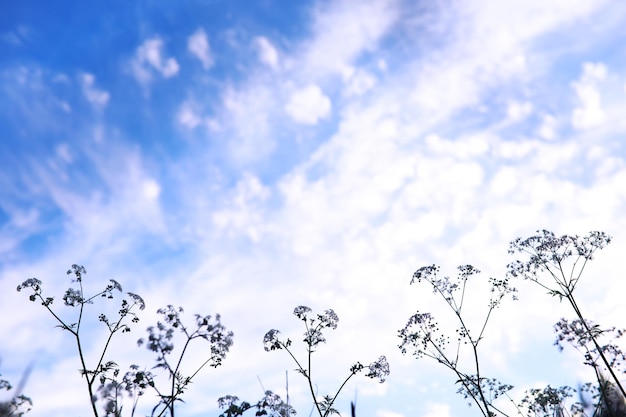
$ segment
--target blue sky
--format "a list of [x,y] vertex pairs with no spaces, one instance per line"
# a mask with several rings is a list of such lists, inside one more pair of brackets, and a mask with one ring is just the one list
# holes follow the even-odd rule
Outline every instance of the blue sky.
[[[257,375],[266,387],[284,395],[284,371],[294,369],[287,356],[263,351],[262,334],[275,327],[296,339],[301,332],[291,310],[300,304],[318,311],[332,307],[340,317],[339,327],[318,354],[320,392],[330,392],[353,361],[370,362],[385,353],[393,373],[383,386],[360,377],[340,397],[339,411],[345,412],[356,394],[361,417],[462,416],[469,413],[453,387],[454,378],[428,362],[400,355],[396,334],[414,311],[439,309],[427,290],[408,285],[413,271],[434,262],[452,274],[456,265],[472,263],[488,276],[502,275],[510,258],[506,252],[508,241],[541,228],[571,234],[603,229],[615,238],[589,271],[580,296],[591,317],[614,326],[626,312],[619,296],[626,288],[619,274],[621,255],[626,247],[626,120],[626,6],[616,1],[390,1],[258,1],[121,2],[60,2],[26,1],[3,6],[0,15],[0,310],[7,319],[0,323],[2,373],[15,381],[33,358],[36,364],[25,391],[36,401],[31,416],[88,415],[71,341],[14,286],[31,276],[41,278],[50,294],[60,295],[69,283],[65,272],[72,263],[84,264],[94,289],[112,277],[147,300],[147,313],[136,330],[112,349],[121,364],[152,360],[144,351],[128,349],[150,323],[156,309],[167,304],[183,305],[189,313],[221,313],[224,324],[235,332],[235,346],[222,368],[204,373],[190,390],[181,416],[218,415],[216,399],[230,393],[253,401],[262,395]],[[547,382],[576,384],[585,371],[573,365],[574,353],[558,353],[552,345],[551,324],[568,311],[523,282],[519,302],[502,307],[486,342],[485,366],[491,374],[522,388]],[[291,372],[289,394],[301,416],[310,412],[304,382]],[[87,329],[96,347],[99,327]]]

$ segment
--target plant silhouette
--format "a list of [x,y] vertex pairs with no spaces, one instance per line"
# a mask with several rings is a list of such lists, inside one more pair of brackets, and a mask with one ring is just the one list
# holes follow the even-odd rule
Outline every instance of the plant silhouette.
[[[585,236],[569,235],[557,236],[551,232],[542,230],[527,238],[518,238],[510,243],[509,253],[518,257],[509,263],[505,277],[484,279],[488,288],[481,312],[469,311],[468,292],[477,280],[483,279],[479,270],[471,265],[461,265],[453,277],[441,274],[439,266],[429,265],[416,269],[410,284],[427,286],[450,312],[456,324],[451,328],[444,326],[428,311],[418,310],[398,332],[401,352],[420,358],[428,358],[445,367],[455,376],[458,392],[485,417],[510,416],[535,417],[626,417],[626,402],[623,381],[625,355],[618,343],[626,333],[626,329],[601,326],[587,317],[575,291],[589,261],[612,240],[604,232],[591,232]],[[51,315],[59,328],[73,338],[93,416],[135,416],[139,401],[147,391],[155,395],[156,401],[151,411],[151,417],[173,416],[191,382],[203,369],[222,365],[233,343],[233,333],[222,324],[220,315],[194,315],[193,319],[185,320],[183,308],[170,305],[157,310],[158,320],[137,343],[155,355],[154,365],[149,367],[132,364],[123,375],[116,361],[108,357],[113,338],[129,332],[140,320],[138,314],[146,308],[143,298],[131,292],[123,293],[121,285],[113,279],[90,296],[84,290],[85,267],[73,264],[67,273],[72,276],[72,284],[62,296],[64,306],[72,309],[73,314],[62,313],[53,307],[54,298],[44,295],[42,282],[36,278],[27,279],[17,287],[17,291],[30,291],[29,300],[40,303]],[[556,336],[554,345],[560,350],[573,348],[580,353],[582,363],[593,370],[596,380],[573,387],[568,386],[531,388],[517,401],[511,397],[513,386],[487,374],[483,368],[484,340],[489,336],[494,316],[504,301],[517,299],[518,293],[513,284],[520,279],[529,281],[570,307],[574,317],[563,317],[553,326]],[[384,382],[390,372],[385,355],[367,365],[355,361],[332,394],[319,395],[314,378],[314,354],[326,341],[326,333],[337,328],[339,318],[332,308],[316,314],[308,306],[297,306],[292,313],[303,325],[304,356],[297,354],[291,338],[282,338],[279,330],[271,329],[264,335],[263,346],[267,352],[284,350],[296,365],[296,371],[304,377],[316,414],[322,417],[338,414],[336,403],[338,396],[354,375],[365,371],[365,376]],[[254,404],[226,394],[217,400],[222,417],[235,417],[254,410],[256,416],[291,417],[297,413],[292,406],[271,390],[264,390],[263,397]],[[106,336],[93,361],[88,360],[86,349],[94,350],[84,334],[85,319],[94,303],[118,301],[116,316],[97,315],[98,321],[103,324]],[[30,408],[32,401],[22,394],[23,383],[28,375],[28,371],[9,401],[0,403],[0,417],[23,416]],[[190,345],[205,343],[207,355],[188,375],[182,372]],[[0,377],[0,389],[12,390],[11,384]],[[481,318],[477,325],[467,317],[478,313]],[[351,417],[357,416],[354,401],[351,405]],[[129,400],[132,406],[124,408]]]
[[[148,389],[156,393],[158,401],[152,410],[152,416],[175,416],[175,406],[193,379],[205,366],[216,367],[221,365],[233,343],[233,334],[222,325],[220,316],[195,315],[194,326],[187,326],[182,319],[183,309],[169,305],[157,311],[161,318],[155,325],[148,327],[148,337],[139,339],[138,345],[143,345],[156,354],[156,364],[152,369],[164,369],[168,383],[159,386],[159,376],[143,367],[133,364],[125,374],[121,376],[119,365],[106,357],[114,335],[131,332],[131,326],[139,322],[137,311],[145,310],[145,302],[139,295],[129,292],[121,300],[117,316],[113,320],[104,314],[98,314],[98,320],[106,326],[107,337],[98,354],[96,363],[89,366],[85,352],[85,339],[81,331],[88,305],[94,304],[96,300],[114,300],[117,293],[122,293],[122,286],[113,279],[100,291],[91,296],[86,296],[84,290],[84,278],[87,272],[83,266],[75,264],[66,273],[73,276],[72,286],[66,290],[63,299],[65,306],[79,309],[73,321],[63,319],[61,314],[52,309],[54,297],[44,296],[42,282],[36,278],[29,278],[17,287],[18,291],[30,289],[29,300],[38,301],[54,318],[62,330],[68,332],[74,338],[80,363],[80,374],[84,377],[93,415],[99,417],[100,413],[96,404],[99,398],[104,401],[102,411],[105,416],[122,416],[124,395],[130,397],[132,404],[130,416],[135,414],[139,400]],[[189,345],[198,340],[209,344],[209,357],[197,367],[191,375],[182,375],[181,366]],[[184,339],[183,347],[174,360],[170,359],[175,351],[174,340],[177,333],[182,334]]]

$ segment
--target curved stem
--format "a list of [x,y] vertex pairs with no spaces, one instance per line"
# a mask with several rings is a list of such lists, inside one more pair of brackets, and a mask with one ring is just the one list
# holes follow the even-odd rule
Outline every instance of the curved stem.
[[[344,381],[341,385],[340,387],[333,398],[332,399],[329,404],[329,408],[331,408],[335,401],[337,397],[350,378],[356,374],[353,371]],[[328,409],[326,415],[328,415],[328,411],[329,413]]]

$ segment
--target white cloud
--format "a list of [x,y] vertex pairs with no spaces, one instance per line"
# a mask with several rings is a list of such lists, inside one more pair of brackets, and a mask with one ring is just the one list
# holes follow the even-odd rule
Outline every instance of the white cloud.
[[449,404],[433,403],[428,403],[426,407],[426,413],[421,416],[424,417],[451,417],[451,410]]
[[261,213],[258,211],[259,203],[264,201],[270,196],[270,190],[262,184],[258,178],[248,173],[244,173],[238,182],[231,196],[223,209],[213,213],[212,220],[219,230],[232,235],[234,233],[241,233],[247,236],[254,241],[258,241],[265,228],[265,223]]
[[188,50],[196,57],[200,60],[205,70],[212,67],[214,63],[214,60],[212,55],[208,38],[206,32],[200,27],[195,33],[188,38]]
[[[464,3],[465,10],[461,13],[470,13],[465,17],[472,20],[475,31],[466,40],[470,42],[486,42],[490,49],[494,48],[501,53],[512,48],[518,43],[550,31],[563,25],[589,15],[602,6],[603,1],[596,2],[557,0],[549,2],[535,1],[520,2],[513,0],[506,0],[494,2],[484,2],[480,0],[472,0]],[[466,30],[466,26],[457,29]],[[459,22],[462,26],[465,22]]]
[[302,124],[314,125],[318,123],[320,119],[328,117],[331,111],[331,101],[321,90],[317,85],[311,84],[303,88],[294,92],[289,99],[285,107],[286,111],[293,120]]
[[181,105],[177,117],[178,122],[182,125],[189,129],[193,129],[197,126],[202,123],[201,117],[194,111],[193,106],[188,102],[186,102]]
[[254,41],[258,49],[259,59],[261,62],[267,65],[274,70],[279,68],[279,59],[277,50],[267,38],[260,36],[256,37]]
[[404,414],[390,411],[384,410],[378,410],[376,415],[379,417],[404,417]]
[[[565,1],[545,2],[536,1],[520,2],[508,0],[497,2],[474,0],[461,3],[453,21],[445,25],[449,37],[443,37],[442,45],[430,58],[417,60],[414,70],[419,78],[414,94],[416,104],[430,112],[433,117],[469,105],[479,105],[483,89],[494,87],[507,80],[516,79],[521,85],[537,74],[542,65],[529,65],[531,57],[534,63],[542,63],[542,57],[534,55],[534,48],[527,43],[530,39],[548,34],[593,13],[595,9],[602,7],[602,2],[591,3],[582,1],[570,2]],[[441,10],[443,17],[446,11]]]
[[505,196],[511,194],[517,187],[522,179],[519,174],[518,170],[508,167],[499,170],[493,177],[491,181],[490,187],[490,191],[496,196]]
[[579,101],[579,106],[574,109],[572,115],[572,124],[574,128],[583,130],[600,126],[604,124],[606,120],[606,115],[602,107],[601,99],[601,95],[598,89],[598,83],[602,81],[606,78],[607,71],[605,64],[588,62],[583,65],[583,73],[580,79],[572,84]]
[[556,136],[556,130],[558,126],[558,122],[554,116],[550,114],[544,114],[542,117],[542,122],[538,130],[538,133],[540,137],[547,140],[553,140]]
[[313,39],[308,47],[301,65],[308,71],[319,74],[342,73],[351,66],[354,60],[366,51],[374,51],[379,42],[391,28],[398,18],[400,13],[400,2],[395,0],[369,1],[361,1],[357,2],[344,0],[328,3],[328,7],[318,9],[315,16],[314,29],[315,33]]
[[194,130],[197,126],[203,126],[208,130],[214,132],[218,132],[222,130],[222,126],[218,120],[209,116],[204,116],[201,111],[199,104],[194,100],[185,100],[181,105],[176,115],[176,121],[182,126],[190,130]]
[[519,122],[527,118],[533,111],[533,107],[532,103],[528,101],[522,102],[517,101],[513,100],[508,103],[507,108],[507,116],[509,121],[514,122]]
[[132,74],[139,83],[146,85],[152,81],[154,71],[158,72],[163,78],[169,78],[175,76],[179,71],[179,65],[174,57],[166,58],[162,57],[163,42],[160,38],[157,37],[147,40],[137,48],[135,55],[130,63]]
[[362,70],[356,70],[348,79],[346,83],[345,91],[346,95],[351,96],[358,96],[362,95],[372,88],[376,84],[377,80],[372,74],[366,71]]
[[430,134],[425,139],[425,143],[429,150],[441,154],[453,155],[459,159],[471,159],[486,154],[490,147],[489,141],[493,141],[493,138],[485,134],[478,134],[461,137],[453,141],[444,139],[435,134]]
[[274,148],[276,143],[274,137],[270,133],[270,119],[273,111],[277,105],[275,92],[270,89],[271,86],[261,83],[253,85],[249,85],[239,91],[229,88],[223,93],[222,102],[222,111],[217,120],[207,119],[207,125],[211,130],[216,127],[228,133],[229,140],[227,146],[229,155],[236,164],[244,164],[259,160],[269,154]]
[[82,89],[84,95],[87,99],[95,108],[100,110],[104,108],[108,102],[110,98],[109,93],[103,90],[98,89],[94,86],[95,84],[95,78],[93,74],[85,73],[80,76],[80,81]]
[[145,199],[152,201],[158,199],[161,192],[161,188],[158,182],[153,179],[144,179],[141,185],[142,193]]

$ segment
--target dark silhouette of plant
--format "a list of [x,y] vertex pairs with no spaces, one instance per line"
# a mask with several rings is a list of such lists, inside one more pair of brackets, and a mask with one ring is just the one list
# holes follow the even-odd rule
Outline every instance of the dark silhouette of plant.
[[304,323],[305,328],[304,339],[307,351],[306,366],[299,361],[290,349],[292,342],[289,338],[283,341],[278,338],[280,331],[273,329],[265,334],[263,342],[266,351],[285,349],[297,365],[296,371],[306,378],[314,406],[320,417],[327,417],[332,414],[338,414],[337,410],[333,408],[336,398],[349,380],[356,374],[367,368],[366,377],[378,379],[382,384],[389,374],[389,366],[385,356],[380,356],[378,360],[366,366],[357,362],[349,368],[349,374],[337,390],[334,395],[325,395],[320,398],[316,393],[312,376],[312,355],[320,344],[327,342],[322,332],[326,329],[336,329],[339,318],[332,309],[327,310],[322,314],[318,314],[314,317],[310,317],[311,309],[305,306],[299,306],[294,309],[294,315]]
[[218,417],[235,417],[243,415],[243,413],[251,409],[256,409],[255,416],[282,417],[290,417],[296,414],[295,410],[288,404],[283,401],[280,396],[269,390],[265,392],[265,396],[254,405],[247,402],[240,402],[238,397],[229,395],[219,398],[218,403],[219,408],[226,410]]
[[[24,373],[17,388],[13,392],[10,400],[2,402],[0,402],[0,417],[21,417],[31,409],[32,405],[32,400],[21,393],[31,369],[30,365]],[[4,390],[9,391],[13,390],[13,386],[8,380],[1,378],[2,374],[0,374],[0,390]]]
[[[524,397],[519,404],[520,409],[526,409],[528,416],[545,417],[562,417],[568,414],[564,404],[567,399],[572,397],[576,390],[568,386],[563,386],[558,388],[554,388],[549,385],[545,388],[541,389],[534,389],[527,390]],[[580,403],[575,403],[572,409],[574,414],[582,412],[583,408]]]
[[[477,327],[467,317],[468,283],[479,277],[480,271],[470,265],[459,266],[456,277],[439,277],[439,266],[432,265],[420,268],[413,274],[411,284],[426,284],[449,309],[456,324],[454,334],[443,329],[431,313],[417,311],[399,332],[401,352],[410,352],[417,358],[427,357],[443,365],[455,375],[459,393],[485,417],[508,416],[500,401],[508,398],[518,416],[549,417],[626,417],[626,395],[619,377],[625,373],[624,363],[626,356],[617,343],[625,333],[626,329],[602,327],[584,316],[574,292],[588,261],[592,260],[595,252],[609,244],[612,238],[601,232],[592,232],[583,237],[565,235],[558,237],[544,230],[526,239],[519,238],[510,243],[509,253],[523,256],[510,263],[505,278],[488,278],[489,297]],[[30,289],[29,300],[40,301],[58,323],[58,327],[72,335],[75,341],[94,416],[99,416],[96,400],[103,399],[103,415],[121,417],[124,396],[132,399],[131,417],[136,413],[138,399],[148,391],[154,392],[159,400],[152,410],[152,417],[175,416],[175,407],[193,379],[203,368],[220,366],[233,343],[233,334],[222,325],[220,316],[195,315],[192,325],[183,323],[183,308],[169,305],[157,311],[159,319],[138,342],[156,355],[156,365],[149,369],[134,364],[122,375],[116,362],[108,359],[107,352],[114,334],[130,332],[130,325],[138,322],[137,310],[145,309],[143,298],[130,292],[121,301],[117,316],[113,320],[101,313],[97,319],[107,327],[108,336],[94,363],[88,366],[81,330],[87,306],[97,299],[110,300],[123,288],[113,279],[104,289],[89,298],[83,292],[84,267],[73,264],[68,273],[74,276],[73,284],[63,295],[64,305],[78,310],[72,320],[64,319],[62,314],[52,309],[54,298],[44,296],[40,279],[30,278],[17,287],[18,291]],[[516,290],[510,283],[520,277],[531,281],[571,306],[576,316],[572,319],[562,318],[555,325],[556,340],[554,344],[561,352],[568,344],[581,353],[584,364],[593,368],[597,381],[579,385],[577,389],[567,386],[529,389],[518,403],[508,396],[512,386],[487,375],[482,367],[480,346],[494,312],[508,295],[516,299]],[[265,351],[286,350],[298,367],[296,371],[306,378],[315,411],[321,417],[339,413],[334,407],[339,394],[354,375],[367,369],[365,376],[384,382],[390,371],[385,355],[365,367],[359,361],[352,365],[347,376],[333,395],[318,396],[312,375],[312,356],[320,344],[326,342],[324,331],[337,328],[338,317],[332,309],[314,315],[308,306],[294,308],[294,315],[304,323],[305,360],[299,359],[293,351],[291,339],[280,339],[278,330],[272,329],[265,334],[263,341]],[[265,391],[262,399],[253,404],[230,395],[219,398],[218,405],[223,411],[220,417],[235,417],[253,409],[255,416],[292,417],[296,410],[271,391]],[[187,376],[182,373],[185,354],[194,340],[208,344],[208,358]],[[21,394],[21,384],[11,401],[0,403],[0,417],[22,416],[33,402]],[[12,389],[7,381],[0,379],[0,389]],[[355,417],[355,404],[351,403],[351,415]]]
[[621,337],[626,330],[613,327],[605,329],[585,318],[574,296],[575,289],[588,262],[592,260],[596,251],[605,248],[611,241],[611,237],[603,232],[594,231],[583,237],[575,235],[565,235],[558,237],[550,231],[543,230],[526,239],[517,238],[510,244],[509,253],[513,254],[520,253],[525,256],[525,260],[516,260],[508,265],[508,276],[513,277],[522,277],[533,282],[547,290],[549,294],[561,301],[565,299],[571,306],[577,318],[572,321],[561,319],[555,326],[558,337],[555,343],[561,351],[563,347],[562,342],[567,342],[583,353],[585,364],[593,367],[600,385],[605,385],[600,375],[606,371],[611,377],[611,382],[621,394],[622,398],[626,398],[626,392],[615,372],[621,372],[625,355],[619,347],[611,342],[603,344],[603,339],[611,338],[615,340]]
[[123,298],[118,312],[118,316],[115,320],[111,320],[103,314],[99,314],[99,320],[105,324],[109,334],[97,361],[93,367],[89,366],[86,361],[81,333],[81,326],[86,306],[93,303],[97,298],[114,299],[114,291],[122,292],[122,287],[117,281],[113,280],[101,291],[92,296],[86,296],[83,287],[83,279],[86,272],[85,267],[73,264],[66,274],[75,276],[72,282],[76,285],[68,288],[63,296],[64,306],[78,308],[78,315],[75,322],[65,321],[51,307],[55,298],[43,296],[42,283],[38,278],[29,278],[17,287],[18,291],[29,288],[33,291],[29,298],[33,302],[39,300],[44,307],[49,311],[59,324],[60,329],[68,332],[74,337],[81,365],[81,373],[85,378],[94,416],[98,416],[96,405],[97,397],[96,393],[97,383],[102,384],[109,372],[117,372],[117,364],[112,361],[105,361],[105,357],[114,334],[130,332],[130,328],[126,321],[130,319],[131,323],[137,323],[139,319],[134,311],[136,309],[142,310],[146,307],[143,299],[138,295],[131,293],[127,293],[130,302]]
[[[135,311],[145,309],[145,303],[139,295],[128,292],[127,298],[121,300],[118,316],[113,320],[102,314],[97,317],[107,328],[108,336],[94,367],[89,367],[84,352],[84,338],[81,339],[81,329],[87,305],[93,304],[96,299],[113,299],[115,291],[122,292],[122,286],[114,279],[101,291],[90,297],[84,296],[83,281],[86,271],[83,266],[73,265],[67,273],[74,275],[74,286],[65,291],[63,298],[65,306],[78,308],[78,313],[73,322],[61,318],[62,315],[51,308],[54,301],[54,297],[44,297],[41,280],[34,278],[28,279],[17,287],[18,291],[30,288],[33,293],[28,297],[32,301],[39,301],[59,323],[58,327],[74,336],[81,365],[80,372],[85,378],[94,417],[100,416],[96,403],[99,397],[104,400],[103,410],[105,415],[118,417],[122,415],[122,401],[125,394],[132,399],[131,416],[135,414],[138,400],[148,389],[156,391],[159,401],[152,411],[152,416],[175,415],[175,404],[180,398],[191,381],[205,366],[217,367],[221,364],[233,342],[233,333],[226,330],[221,323],[219,314],[214,317],[195,315],[195,323],[193,327],[186,326],[181,319],[183,308],[175,308],[171,305],[156,311],[162,318],[156,325],[148,328],[148,337],[139,339],[138,345],[144,345],[157,355],[155,368],[166,370],[168,381],[165,388],[157,384],[157,375],[137,365],[131,365],[129,370],[120,378],[120,369],[116,362],[105,359],[109,347],[115,333],[126,333],[131,331],[128,321],[132,324],[138,323],[139,319]],[[181,364],[191,342],[200,339],[210,344],[210,356],[190,375],[185,376],[181,372]],[[182,348],[174,360],[170,359],[174,349],[174,339],[177,333],[182,334],[185,340]]]
[[[437,277],[439,268],[434,265],[420,268],[415,273],[411,282],[427,282],[435,293],[440,295],[453,312],[459,325],[456,331],[456,347],[449,349],[450,337],[443,331],[430,313],[415,313],[399,333],[402,340],[400,348],[404,354],[410,349],[417,358],[430,357],[454,372],[461,386],[458,391],[477,405],[483,416],[488,417],[507,414],[494,405],[494,400],[506,394],[513,387],[482,375],[478,348],[491,314],[506,294],[512,293],[515,299],[515,289],[510,286],[510,280],[520,277],[530,280],[547,290],[550,295],[564,299],[571,305],[576,315],[574,320],[561,319],[554,327],[557,337],[555,344],[561,351],[565,342],[582,352],[584,364],[593,367],[597,381],[580,386],[578,390],[568,386],[554,388],[549,385],[542,389],[529,389],[520,403],[515,404],[518,416],[562,417],[569,415],[604,417],[626,417],[625,393],[617,374],[623,374],[624,353],[614,342],[625,334],[626,330],[613,327],[604,329],[585,318],[574,296],[574,291],[588,261],[592,260],[595,252],[610,243],[611,238],[603,232],[592,232],[584,237],[565,235],[557,238],[552,232],[544,230],[526,239],[519,238],[510,243],[509,254],[522,253],[527,259],[516,260],[508,265],[508,272],[504,279],[489,278],[491,296],[484,322],[476,334],[468,326],[462,312],[469,277],[479,273],[473,266],[461,266],[456,279]],[[471,371],[466,371],[461,361],[461,349],[469,345],[471,361]],[[594,403],[593,408],[584,395],[589,393]],[[571,403],[572,398],[578,391],[579,401]],[[610,380],[604,377],[605,372],[610,375]],[[566,401],[571,404],[568,411]]]
[[[175,401],[180,401],[180,397],[194,377],[206,366],[217,367],[221,365],[233,343],[233,333],[228,331],[221,323],[221,319],[219,314],[213,318],[209,315],[205,316],[195,314],[195,328],[189,328],[181,321],[182,307],[175,308],[170,305],[157,311],[162,316],[162,320],[158,321],[156,326],[148,327],[148,339],[139,339],[138,345],[144,345],[157,355],[155,368],[160,368],[166,370],[170,382],[166,390],[160,390],[154,382],[148,382],[149,386],[154,389],[160,398],[160,402],[154,407],[152,415],[162,416],[167,411],[171,417],[174,417]],[[186,376],[181,373],[183,358],[190,344],[193,340],[203,340],[209,344],[210,356],[190,375]],[[169,359],[174,349],[173,339],[176,332],[181,333],[185,340],[184,344],[179,354],[173,361]],[[153,381],[152,374],[135,372],[135,377],[144,378],[149,381]],[[160,407],[160,412],[156,413]]]
[[[439,295],[451,309],[458,324],[455,345],[450,349],[450,337],[442,330],[432,314],[418,312],[410,317],[405,327],[399,331],[399,337],[403,340],[399,346],[403,353],[411,351],[416,358],[428,357],[443,365],[454,373],[460,386],[458,392],[475,403],[484,417],[505,414],[494,405],[494,400],[502,396],[506,396],[512,386],[484,376],[480,366],[479,346],[485,335],[486,328],[494,310],[500,305],[504,297],[509,294],[515,299],[516,289],[511,286],[508,278],[503,279],[489,278],[491,296],[487,305],[482,325],[476,330],[470,328],[463,313],[468,281],[475,275],[480,274],[479,270],[470,265],[463,265],[458,268],[459,272],[455,278],[439,277],[439,267],[433,265],[420,268],[414,273],[410,284],[425,282],[430,286],[435,294]],[[462,363],[463,351],[469,347],[470,365]]]

